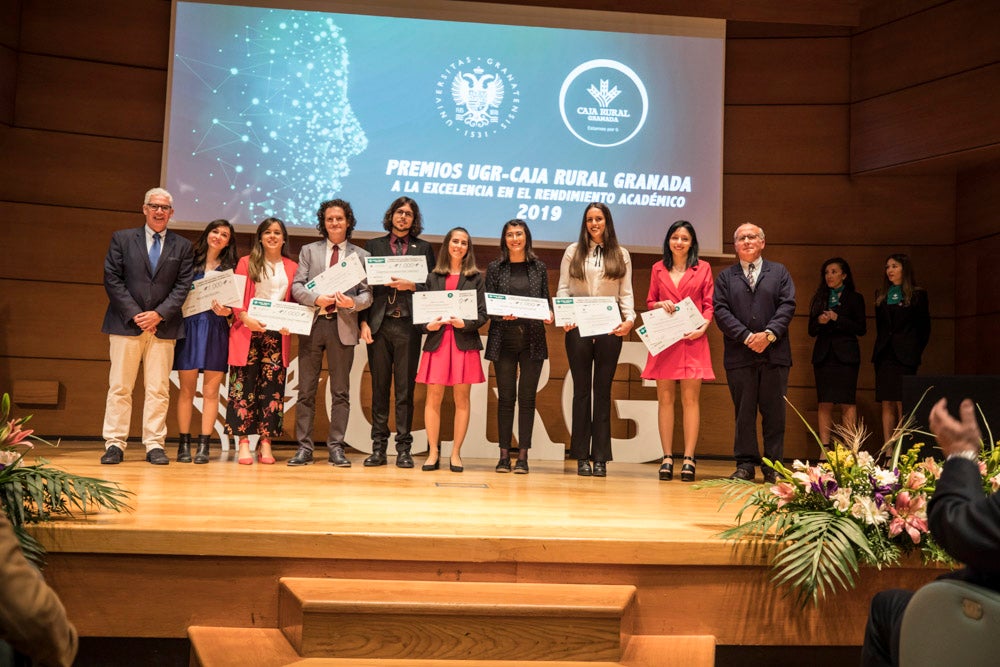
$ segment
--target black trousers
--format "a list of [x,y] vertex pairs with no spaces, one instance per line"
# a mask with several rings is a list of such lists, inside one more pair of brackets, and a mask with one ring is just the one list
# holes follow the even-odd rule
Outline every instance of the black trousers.
[[545,360],[535,360],[530,358],[530,347],[523,328],[516,325],[508,325],[505,329],[498,360],[493,361],[498,391],[498,427],[500,448],[507,449],[511,447],[515,409],[516,404],[518,417],[518,448],[527,449],[531,447],[535,410],[535,402],[538,382]]
[[899,659],[899,644],[901,624],[906,607],[914,593],[910,590],[892,589],[877,593],[872,600],[862,648],[862,667],[897,667]]
[[734,456],[738,467],[753,468],[762,464],[757,437],[757,413],[761,414],[764,456],[773,461],[782,459],[783,452],[786,406],[784,399],[787,389],[789,367],[760,363],[760,364],[727,370],[727,380],[734,405],[736,422],[734,446]]
[[574,328],[566,334],[565,342],[573,384],[572,421],[570,455],[577,460],[611,461],[612,457],[610,420],[612,383],[622,348],[622,338],[614,335],[604,335],[581,337],[578,329]]
[[416,374],[419,362],[421,337],[409,317],[395,318],[386,316],[373,337],[373,342],[367,349],[372,385],[372,422],[371,437],[374,450],[385,451],[390,433],[388,424],[390,400],[390,392],[394,384],[395,402],[396,449],[398,453],[409,452],[412,445],[413,398]]

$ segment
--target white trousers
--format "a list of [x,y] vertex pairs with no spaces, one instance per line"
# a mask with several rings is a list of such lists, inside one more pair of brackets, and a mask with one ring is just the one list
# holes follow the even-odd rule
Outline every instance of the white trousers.
[[144,332],[138,336],[110,335],[110,363],[109,386],[103,430],[106,448],[114,444],[124,451],[129,433],[132,410],[133,390],[141,363],[144,377],[144,398],[142,440],[147,451],[163,447],[167,432],[166,420],[169,406],[169,378],[173,362],[175,340],[158,339],[155,335]]

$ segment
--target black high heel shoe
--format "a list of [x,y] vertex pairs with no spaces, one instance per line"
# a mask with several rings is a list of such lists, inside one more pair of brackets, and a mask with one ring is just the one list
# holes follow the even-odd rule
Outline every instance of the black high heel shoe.
[[695,482],[696,466],[696,459],[691,456],[684,456],[684,462],[681,469],[681,482]]
[[456,473],[462,473],[464,470],[464,465],[455,465],[449,462],[449,468],[451,472]]
[[673,477],[673,459],[672,455],[664,455],[659,470],[659,479],[662,481],[670,481]]
[[439,470],[440,466],[440,457],[434,463],[428,464],[426,463],[421,466],[421,471],[434,471]]

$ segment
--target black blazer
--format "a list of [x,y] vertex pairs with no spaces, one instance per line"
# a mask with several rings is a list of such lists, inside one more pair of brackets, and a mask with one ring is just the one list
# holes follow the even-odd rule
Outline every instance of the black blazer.
[[[731,369],[752,366],[762,361],[777,366],[791,366],[792,362],[788,331],[795,309],[795,288],[790,275],[785,267],[779,263],[764,260],[753,291],[751,290],[739,262],[719,272],[715,282],[714,303],[716,324],[724,335],[724,368]],[[778,338],[760,354],[753,351],[743,343],[751,333],[761,332],[768,329]]]
[[[454,329],[455,342],[459,350],[482,350],[483,346],[478,330],[487,320],[484,292],[484,274],[480,272],[470,277],[460,275],[457,290],[466,290],[473,289],[477,290],[477,312],[478,316],[476,320],[464,320],[465,326],[461,329]],[[423,351],[435,351],[440,345],[445,331],[444,326],[436,331],[429,331],[425,323],[417,326],[421,332],[427,334],[423,347]],[[447,276],[431,272],[427,282],[427,290],[445,290]]]
[[820,298],[814,298],[810,308],[808,331],[809,335],[817,339],[813,347],[812,363],[818,365],[828,361],[836,361],[843,364],[860,365],[861,357],[858,337],[865,335],[867,328],[865,305],[862,295],[855,291],[845,291],[841,294],[841,302],[832,310],[838,314],[837,320],[821,324],[818,319],[822,312],[828,309],[825,295]]
[[[534,360],[543,360],[548,357],[546,335],[544,322],[536,320],[504,320],[502,316],[490,316],[490,325],[485,355],[486,359],[495,361],[499,358],[505,332],[509,326],[519,324],[526,327],[530,358]],[[485,293],[511,294],[510,280],[511,262],[498,259],[489,264],[485,280]],[[549,299],[549,288],[546,265],[536,258],[526,264],[529,286],[528,293],[520,296]]]
[[139,313],[154,310],[164,319],[156,328],[156,337],[162,339],[176,339],[185,337],[181,308],[188,295],[194,274],[192,245],[188,240],[167,229],[164,234],[160,259],[154,272],[151,267],[146,246],[145,227],[114,231],[104,265],[104,284],[109,300],[102,327],[102,333],[138,337],[142,332],[132,319]]
[[[394,289],[383,285],[372,285],[373,297],[372,305],[367,309],[361,312],[361,319],[368,322],[373,335],[378,331],[389,306],[389,299],[395,294],[395,299],[401,299],[406,305],[406,309],[412,313],[412,293],[408,291],[398,292]],[[406,255],[411,256],[424,255],[427,259],[428,270],[432,269],[436,263],[436,258],[429,242],[411,236],[408,245]],[[392,256],[393,252],[390,243],[391,233],[384,236],[371,239],[366,242],[365,249],[373,256]],[[417,283],[417,292],[426,288],[426,283]]]
[[905,365],[916,367],[920,365],[923,351],[929,340],[931,324],[927,294],[925,290],[919,288],[914,290],[910,305],[889,305],[884,301],[875,308],[877,334],[872,359],[876,363],[886,359],[889,353],[899,362]]

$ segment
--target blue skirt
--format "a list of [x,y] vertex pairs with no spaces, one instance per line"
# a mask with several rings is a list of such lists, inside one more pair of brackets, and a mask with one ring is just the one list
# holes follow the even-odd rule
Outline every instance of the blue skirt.
[[178,340],[175,349],[173,370],[227,371],[228,366],[229,323],[227,318],[219,316],[211,311],[206,311],[184,319],[185,337]]

